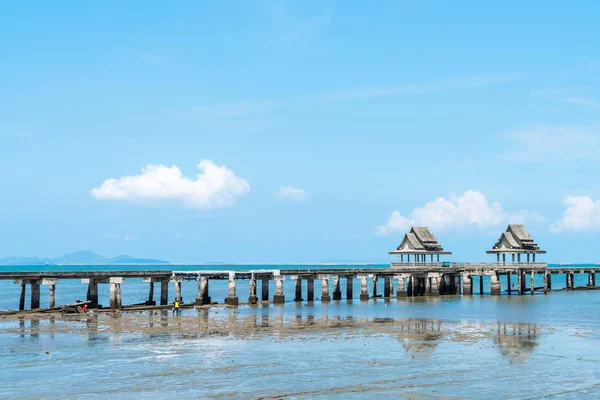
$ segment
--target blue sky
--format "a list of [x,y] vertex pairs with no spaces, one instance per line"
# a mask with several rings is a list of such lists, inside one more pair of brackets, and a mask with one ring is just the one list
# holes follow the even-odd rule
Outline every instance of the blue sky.
[[501,2],[460,2],[379,1],[374,4],[338,1],[254,2],[106,2],[93,4],[76,2],[2,3],[0,31],[0,255],[53,256],[85,248],[109,256],[124,253],[181,262],[384,262],[411,224],[429,224],[454,260],[473,261],[491,259],[485,254],[509,222],[523,222],[547,254],[546,260],[557,262],[600,262],[595,250],[600,229],[600,189],[598,185],[600,153],[600,29],[597,22],[600,6],[595,2]]

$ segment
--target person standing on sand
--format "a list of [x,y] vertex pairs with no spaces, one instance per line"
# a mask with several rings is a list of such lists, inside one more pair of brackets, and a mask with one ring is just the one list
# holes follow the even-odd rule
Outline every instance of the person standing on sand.
[[180,300],[176,298],[174,302],[173,311],[173,316],[178,315],[180,315]]

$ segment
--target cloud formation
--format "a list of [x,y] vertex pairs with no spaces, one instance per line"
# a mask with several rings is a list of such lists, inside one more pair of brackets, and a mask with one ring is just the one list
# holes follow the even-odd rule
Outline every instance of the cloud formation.
[[306,192],[301,188],[297,188],[291,185],[286,185],[284,186],[280,186],[279,190],[272,192],[274,198],[281,199],[291,199],[301,201],[307,200],[308,196]]
[[563,203],[567,206],[566,210],[562,213],[562,217],[550,225],[550,230],[555,233],[566,231],[576,232],[600,230],[600,200],[593,201],[589,196],[573,196],[569,195],[564,199]]
[[459,228],[467,226],[482,227],[493,227],[508,223],[522,223],[526,221],[543,222],[544,218],[536,212],[523,210],[512,213],[505,212],[500,203],[496,202],[490,204],[483,194],[477,191],[468,190],[461,195],[451,194],[449,198],[439,197],[421,207],[415,208],[408,216],[404,216],[397,210],[393,212],[385,223],[376,228],[376,234],[381,235],[389,235],[393,233],[405,233],[412,225],[427,226],[435,230],[443,230],[451,228]]
[[218,166],[209,160],[202,160],[198,166],[201,172],[197,174],[196,179],[186,178],[175,164],[169,167],[162,165],[149,165],[142,169],[141,174],[137,175],[106,179],[100,186],[91,190],[91,195],[99,200],[125,201],[135,204],[141,204],[174,201],[189,207],[201,209],[211,209],[232,206],[237,197],[247,194],[250,190],[250,185],[246,180],[238,177],[229,169],[225,166]]

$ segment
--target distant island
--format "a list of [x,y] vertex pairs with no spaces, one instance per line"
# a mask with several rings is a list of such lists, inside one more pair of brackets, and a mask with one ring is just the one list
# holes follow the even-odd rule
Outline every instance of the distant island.
[[169,261],[155,259],[141,258],[135,257],[128,255],[119,255],[111,258],[96,254],[90,251],[79,251],[62,255],[57,257],[51,258],[21,257],[12,257],[0,258],[0,265],[88,265],[133,264],[169,264]]

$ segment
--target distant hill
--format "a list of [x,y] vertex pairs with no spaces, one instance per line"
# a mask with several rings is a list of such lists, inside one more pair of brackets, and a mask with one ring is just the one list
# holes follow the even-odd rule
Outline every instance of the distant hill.
[[0,258],[0,265],[99,265],[122,264],[170,264],[165,260],[142,258],[135,257],[128,255],[121,255],[110,258],[88,251],[79,251],[62,255],[57,257],[51,258],[19,257],[12,257]]

